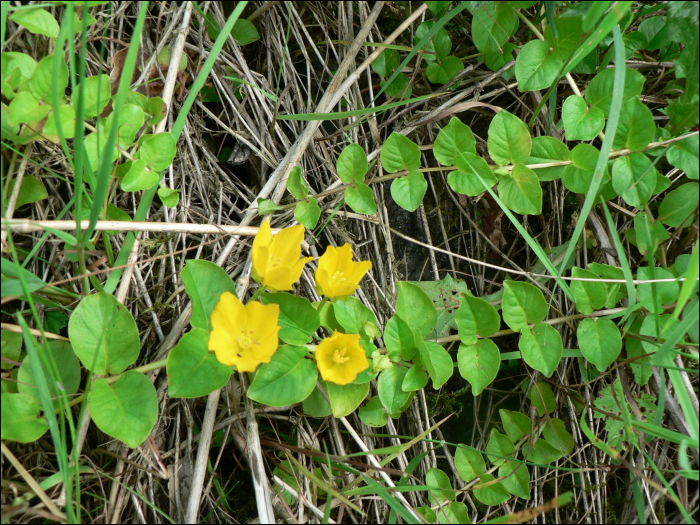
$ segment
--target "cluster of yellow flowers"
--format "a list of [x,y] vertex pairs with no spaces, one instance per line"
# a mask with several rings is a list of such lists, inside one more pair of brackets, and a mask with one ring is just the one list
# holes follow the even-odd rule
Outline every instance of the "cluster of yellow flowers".
[[[260,364],[270,362],[279,345],[278,336],[280,307],[275,303],[264,305],[254,300],[245,305],[232,293],[224,292],[211,317],[213,329],[209,341],[209,350],[214,351],[219,361],[228,366],[235,365],[240,372],[254,372]],[[300,279],[303,268],[313,257],[301,258],[301,244],[306,229],[301,225],[285,228],[273,237],[269,220],[265,220],[254,240],[252,252],[253,269],[252,276],[263,288],[274,292],[292,290],[294,284]],[[369,362],[361,345],[359,335],[335,332],[332,336],[323,340],[316,349],[316,362],[323,379],[344,386],[355,381],[359,373],[369,368]],[[359,288],[359,282],[372,267],[371,261],[354,262],[350,245],[346,244],[338,249],[330,245],[319,261],[315,276],[318,292],[330,299],[339,299],[349,297]]]

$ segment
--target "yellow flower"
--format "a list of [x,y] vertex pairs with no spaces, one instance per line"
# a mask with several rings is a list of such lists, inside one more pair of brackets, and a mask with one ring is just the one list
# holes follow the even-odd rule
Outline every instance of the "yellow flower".
[[301,225],[285,228],[273,237],[268,219],[266,219],[255,238],[253,244],[252,258],[253,264],[252,276],[256,281],[261,282],[263,286],[273,291],[285,291],[292,290],[293,284],[300,279],[304,265],[314,257],[299,259],[301,252],[301,243],[304,237],[305,228]]
[[244,306],[236,296],[229,292],[224,292],[211,316],[211,320],[213,328],[209,340],[209,350],[215,352],[218,360],[223,364],[229,366],[235,365],[240,372],[253,372],[262,363],[269,363],[278,346],[278,333],[280,329],[278,322],[280,310],[277,304],[262,305],[258,302],[251,302]]
[[359,287],[359,282],[372,267],[371,261],[354,262],[351,248],[348,243],[338,248],[329,245],[323,256],[319,258],[318,268],[315,275],[318,292],[332,299],[339,299],[351,296]]
[[340,385],[346,385],[355,381],[359,373],[370,367],[365,351],[359,344],[360,336],[356,334],[343,334],[336,331],[331,337],[323,340],[317,348],[316,353],[317,366],[324,380]]

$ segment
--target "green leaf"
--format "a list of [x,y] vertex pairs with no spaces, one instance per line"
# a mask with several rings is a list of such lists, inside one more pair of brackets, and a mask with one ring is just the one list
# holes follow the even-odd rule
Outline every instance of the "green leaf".
[[529,450],[529,454],[527,454],[526,459],[531,462],[542,465],[546,465],[555,461],[562,457],[562,453],[555,447],[544,439],[539,438],[536,442],[533,447]]
[[193,306],[191,321],[193,327],[200,328],[210,332],[213,328],[211,324],[211,314],[218,304],[221,296],[225,291],[237,296],[235,284],[223,268],[209,261],[192,259],[187,261],[185,267],[181,273],[181,277],[187,293]]
[[[660,221],[656,221],[652,224],[647,216],[646,212],[638,212],[635,217],[634,222],[634,228],[625,231],[625,235],[628,240],[637,247],[642,255],[650,253],[655,253],[659,245],[666,240],[670,238],[670,236]],[[648,244],[647,235],[651,241],[651,245]]]
[[51,341],[47,344],[51,353],[58,373],[56,377],[57,383],[52,381],[46,364],[42,358],[40,365],[45,379],[35,377],[29,354],[23,360],[17,375],[18,385],[18,393],[23,394],[28,394],[35,398],[37,403],[41,403],[38,386],[39,381],[47,381],[49,392],[54,401],[54,407],[60,407],[59,398],[63,392],[69,397],[77,392],[80,385],[81,372],[80,363],[69,342],[61,341]]
[[287,181],[287,190],[298,200],[306,199],[309,193],[307,186],[303,178],[302,170],[300,166],[295,166],[291,171]]
[[324,384],[328,392],[331,404],[332,412],[333,416],[337,418],[344,417],[353,412],[364,400],[367,396],[369,392],[370,383],[356,384],[351,384],[342,386],[328,382]]
[[9,100],[13,98],[12,92],[31,78],[37,66],[37,62],[31,57],[25,53],[13,52],[1,53],[0,65],[1,63],[1,72],[2,90]]
[[558,366],[563,354],[563,342],[560,334],[555,328],[548,324],[542,323],[538,323],[531,328],[525,325],[521,331],[521,338],[519,342],[519,348],[526,363],[533,368],[543,373],[544,377],[550,378]]
[[178,206],[181,189],[175,190],[162,186],[158,188],[158,195],[161,200],[163,204],[170,208],[174,208]]
[[528,436],[537,430],[533,428],[532,421],[528,416],[519,412],[500,409],[499,412],[503,425],[505,431],[507,435],[513,443],[518,441],[525,436]]
[[140,344],[138,328],[131,313],[110,294],[99,292],[82,299],[70,317],[68,328],[74,351],[84,366],[92,372],[101,375],[119,374],[136,361],[140,352]]
[[[432,62],[436,60],[441,60],[447,57],[452,47],[452,43],[448,33],[445,29],[441,27],[437,31],[423,48],[427,52],[422,56],[426,62]],[[419,25],[416,31],[414,39],[416,43],[420,42],[429,32],[434,26],[436,22],[432,21],[426,21]]]
[[93,420],[99,429],[110,436],[124,442],[131,448],[136,448],[144,442],[155,425],[158,417],[158,396],[154,385],[144,374],[134,371],[127,371],[118,380],[110,384],[107,379],[99,379],[95,381],[91,390],[88,395],[88,409]]
[[477,477],[483,475],[486,471],[486,466],[481,452],[460,446],[458,446],[454,458],[455,466],[459,475],[465,483],[468,483]]
[[398,417],[406,403],[410,400],[412,393],[403,391],[402,386],[403,382],[408,370],[403,367],[395,366],[381,372],[378,379],[378,395],[382,404],[392,418]]
[[359,416],[362,422],[368,426],[375,428],[380,428],[386,425],[389,418],[388,414],[382,405],[380,399],[377,397],[373,397],[370,402],[359,410]]
[[10,103],[9,108],[10,124],[13,125],[38,122],[48,115],[51,110],[51,106],[46,104],[40,104],[40,100],[34,96],[30,91],[24,91],[18,93]]
[[498,475],[499,478],[504,478],[502,482],[504,488],[512,494],[525,500],[530,499],[530,474],[526,464],[511,461],[507,461],[499,468]]
[[[96,75],[84,79],[85,87],[84,86],[85,95],[84,110],[86,119],[92,118],[100,114],[108,104],[111,98],[111,92],[110,79],[108,75]],[[71,104],[76,109],[80,101],[80,87],[78,87],[74,93]]]
[[526,381],[520,384],[523,392],[528,391],[527,397],[535,408],[538,416],[542,417],[546,414],[554,411],[557,407],[556,399],[550,385],[542,381],[539,381],[528,390],[529,381]]
[[479,476],[480,484],[475,487],[473,495],[480,502],[485,505],[492,506],[499,505],[509,500],[511,496],[504,487],[502,482],[499,482],[485,486],[484,485],[491,482],[495,479],[493,475],[485,473]]
[[[146,119],[146,114],[142,108],[135,104],[125,104],[119,114],[117,138],[117,144],[123,148],[129,148],[132,144],[137,134],[141,129]],[[116,114],[114,112],[108,117],[104,132],[109,133],[115,124]]]
[[462,60],[455,56],[447,56],[440,60],[429,64],[426,70],[426,76],[430,82],[442,84],[449,82],[459,74],[464,68]]
[[398,51],[394,49],[385,49],[371,65],[372,69],[380,76],[386,78],[390,76],[396,68],[398,68],[400,64],[400,59]]
[[613,166],[612,173],[612,182],[615,192],[623,198],[627,204],[638,208],[642,208],[647,204],[649,199],[654,193],[656,185],[656,171],[648,157],[641,153],[633,153],[630,155],[621,157],[616,160]]
[[[527,165],[566,161],[571,160],[571,154],[567,146],[561,141],[549,136],[532,137],[532,150],[530,156],[526,162]],[[556,166],[545,168],[531,168],[535,173],[541,182],[555,180],[562,176],[565,166]]]
[[[609,116],[612,100],[614,77],[615,69],[604,69],[593,78],[586,89],[585,98],[591,108],[596,108],[603,111],[605,118]],[[625,70],[625,84],[622,97],[622,101],[623,105],[631,99],[641,94],[644,85],[645,77],[636,70],[628,67]]]
[[51,92],[52,88],[56,85],[59,95],[63,94],[68,86],[69,76],[68,68],[66,62],[62,57],[59,61],[58,72],[58,81],[54,83],[54,56],[50,55],[45,57],[38,63],[34,72],[27,85],[32,94],[38,99],[45,100]]
[[490,435],[489,441],[486,448],[488,459],[496,466],[500,466],[506,462],[506,458],[515,455],[515,448],[513,443],[509,438],[509,437],[499,432],[495,429],[492,429]]
[[542,201],[543,195],[541,186],[536,174],[531,170],[522,164],[518,164],[513,167],[512,173],[508,176],[504,176],[499,183],[498,189],[499,195],[508,208],[517,213],[528,215],[539,215],[542,211]]
[[387,84],[387,80],[380,81],[380,87],[385,90],[387,97],[399,97],[402,99],[408,99],[412,93],[412,89],[408,77],[403,73],[399,73],[391,83]]
[[567,431],[565,423],[561,419],[551,418],[546,423],[543,429],[543,434],[548,443],[555,447],[559,452],[565,456],[569,455],[573,452],[575,443],[573,436]]
[[[399,315],[395,315],[387,322],[384,333],[384,339],[387,349],[387,353],[394,362],[402,359],[409,361],[413,359],[418,348],[416,341],[417,338],[407,322],[402,319]],[[421,334],[416,331],[419,337]]]
[[625,103],[622,108],[613,144],[613,149],[620,149],[627,148],[633,151],[643,151],[653,139],[656,127],[654,121],[653,114],[645,104],[640,101],[639,97],[634,97]]
[[[72,106],[65,104],[59,105],[58,115],[62,128],[61,130],[63,137],[67,139],[75,137],[76,114]],[[56,112],[52,111],[49,115],[43,130],[43,135],[49,139],[56,142],[60,142],[57,123],[56,122]]]
[[377,212],[377,205],[375,199],[373,190],[368,185],[358,182],[356,182],[354,187],[348,187],[345,191],[345,203],[356,212],[361,214],[372,215]]
[[[307,416],[319,418],[323,418],[332,414],[332,410],[330,405],[318,388],[315,388],[312,392],[310,396],[305,399],[302,404],[304,412]],[[361,385],[351,385],[354,386],[363,386]]]
[[405,136],[397,132],[393,132],[384,144],[380,154],[382,165],[387,172],[392,173],[404,170],[412,171],[417,170],[420,166],[421,160],[420,148],[412,141]]
[[153,170],[157,172],[163,171],[171,165],[177,152],[176,141],[172,134],[168,132],[163,132],[153,135],[147,135],[141,139],[139,154],[140,158],[146,161],[148,166]]
[[[25,175],[22,180],[22,184],[19,193],[15,206],[16,209],[28,204],[48,198],[48,193],[42,182],[37,179],[34,175]],[[12,193],[17,178],[13,178],[8,185],[8,196]]]
[[476,155],[475,139],[471,129],[458,118],[453,116],[448,124],[445,128],[441,129],[434,143],[433,153],[440,164],[447,166],[455,165],[455,159],[461,154],[467,154]]
[[[605,284],[596,280],[592,281],[580,281],[572,281],[570,286],[576,302],[576,307],[582,314],[590,314],[595,310],[602,308],[606,303],[608,296],[607,289]],[[575,278],[598,279],[597,275],[591,271],[574,267],[571,275]]]
[[50,13],[43,9],[37,8],[33,9],[22,9],[16,11],[8,18],[19,25],[24,27],[30,32],[35,34],[47,36],[54,39],[58,38],[60,31],[59,25],[55,18]]
[[427,1],[426,4],[430,10],[435,16],[439,16],[449,5],[451,1]]
[[497,311],[490,303],[483,299],[475,297],[469,294],[461,294],[461,303],[456,315],[456,322],[458,326],[460,339],[466,345],[475,345],[478,339],[477,335],[484,337],[489,337],[495,334],[500,328],[501,319]]
[[365,326],[365,322],[377,327],[378,325],[376,317],[373,311],[362,303],[362,301],[355,297],[349,297],[344,299],[334,301],[333,305],[335,317],[337,321],[343,328],[345,333],[360,334],[364,334]]
[[[589,270],[591,271],[597,276],[604,279],[617,279],[624,280],[625,278],[624,273],[622,269],[605,264],[597,263],[589,263]],[[606,281],[605,285],[607,292],[607,299],[605,305],[606,308],[613,308],[620,300],[628,295],[626,283],[607,283]]]
[[[578,144],[571,152],[571,157],[572,163],[564,167],[562,174],[562,181],[565,187],[571,191],[577,193],[586,194],[592,182],[598,157],[600,153],[598,149],[588,144]],[[610,175],[606,171],[603,175],[603,184],[610,180]]]
[[354,182],[364,183],[364,177],[368,169],[368,163],[367,156],[363,148],[357,144],[349,144],[343,151],[339,157],[337,163],[337,167],[338,175],[345,184],[350,184]]
[[446,505],[444,505],[438,509],[439,514],[437,515],[438,523],[443,524],[470,524],[472,523],[467,506],[463,503],[458,501],[453,501]]
[[440,344],[430,341],[421,341],[419,347],[421,359],[428,371],[432,380],[434,390],[440,389],[449,379],[452,375],[454,370],[454,365],[450,354]]
[[[295,475],[295,471],[291,463],[287,460],[277,465],[273,471],[273,474],[282,480],[287,485],[296,491],[298,491],[298,483]],[[293,505],[297,499],[292,493],[278,485],[274,483],[273,488],[275,493],[282,496],[288,505]]]
[[448,176],[448,183],[453,190],[458,193],[470,196],[477,196],[487,190],[479,176],[485,183],[488,188],[492,187],[497,183],[498,179],[484,159],[472,153],[458,153],[454,160],[459,171],[451,171]]
[[659,220],[666,225],[675,228],[681,228],[689,226],[692,221],[694,210],[698,207],[699,187],[699,183],[687,183],[670,192],[666,195],[659,208]]
[[480,395],[487,386],[492,383],[498,372],[501,361],[500,351],[494,342],[490,339],[481,339],[474,345],[468,345],[460,344],[457,357],[458,366],[460,375],[470,383],[472,387],[472,394],[475,396]]
[[603,318],[588,318],[582,320],[577,330],[577,335],[579,346],[584,357],[598,368],[601,372],[606,370],[618,357],[622,348],[622,338],[619,330],[613,321]]
[[274,213],[276,211],[284,209],[284,207],[275,203],[274,201],[266,199],[260,198],[259,197],[258,201],[258,215],[263,216]]
[[542,321],[546,318],[548,310],[548,305],[541,291],[533,285],[528,283],[517,281],[505,281],[502,305],[503,319],[513,331],[520,331],[521,328],[529,324],[535,324]]
[[446,501],[453,501],[456,496],[456,492],[452,490],[452,486],[449,477],[441,470],[437,468],[430,468],[426,474],[426,480],[425,482],[427,487],[438,487],[444,490],[438,490],[433,488],[428,491],[430,503],[434,503]]
[[186,333],[169,353],[167,358],[168,394],[171,398],[197,398],[207,395],[216,390],[225,386],[233,373],[234,367],[221,364],[217,359],[214,353],[210,353],[208,347],[209,331],[199,328],[193,328],[190,332]]
[[239,18],[231,31],[231,36],[242,46],[252,43],[260,39],[260,36],[254,24],[246,19]]
[[532,148],[532,140],[527,127],[518,117],[504,110],[502,110],[493,118],[489,127],[488,136],[488,150],[491,157],[500,167],[509,164],[521,164],[525,162],[530,155]]
[[281,340],[294,346],[302,346],[311,341],[314,333],[320,327],[320,317],[317,311],[306,298],[300,297],[284,292],[278,292],[276,293],[265,293],[261,295],[260,299],[262,303],[266,305],[272,303],[278,304],[280,308],[279,324],[281,328],[279,334]]
[[[671,321],[671,324],[660,337],[657,327],[657,320],[653,314],[645,317],[639,330],[640,335],[646,336],[656,339],[656,343],[646,341],[642,341],[642,346],[646,353],[654,353],[658,350],[660,346],[667,338],[676,329],[680,322],[678,319]],[[673,318],[669,314],[664,314],[658,317],[658,325],[663,330],[667,322]]]
[[601,109],[597,108],[588,108],[585,101],[582,97],[575,95],[570,95],[563,104],[562,115],[566,132],[566,136],[567,140],[581,140],[586,141],[594,139],[603,129],[605,124],[605,117]]
[[471,10],[473,14],[472,27],[472,40],[477,48],[482,54],[498,52],[515,32],[518,26],[518,18],[512,7],[505,3],[487,3],[480,5],[478,9]]
[[[640,302],[644,302],[647,309],[654,313],[662,313],[663,310],[662,305],[671,304],[677,300],[680,290],[679,284],[676,280],[675,282],[642,283],[638,284],[638,297]],[[662,268],[653,268],[653,274],[649,266],[638,268],[637,279],[641,280],[662,279],[672,279],[677,276]]]
[[427,190],[427,182],[422,172],[416,170],[411,172],[407,175],[394,180],[391,185],[391,194],[395,202],[400,206],[408,211],[413,212],[419,207]]
[[425,291],[416,285],[408,282],[398,282],[399,295],[396,306],[396,314],[405,321],[412,330],[419,331],[424,337],[428,337],[434,328],[437,318],[437,311],[435,305]]
[[21,443],[31,443],[39,439],[48,429],[48,423],[45,417],[39,417],[40,409],[37,400],[29,394],[11,393],[3,393],[0,397],[2,423],[0,427],[2,440],[14,441]]
[[675,167],[685,172],[688,178],[697,180],[699,177],[699,148],[700,136],[696,135],[682,140],[672,145],[667,151],[667,158],[669,163]]
[[317,200],[311,197],[310,199],[298,202],[296,206],[294,216],[296,220],[310,230],[315,228],[318,223],[321,214],[321,210]]
[[309,396],[316,386],[318,371],[314,361],[305,358],[309,352],[304,348],[289,346],[284,346],[273,354],[271,362],[262,365],[256,373],[255,377],[248,390],[248,396],[255,401],[273,407],[280,407],[300,403]]
[[412,392],[420,390],[427,385],[429,378],[427,373],[422,366],[415,365],[409,369],[402,383],[402,390],[406,392]]
[[[20,358],[23,338],[21,333],[14,332],[7,330],[1,330],[1,356],[7,360],[19,362]],[[2,370],[8,370],[15,366],[3,360],[0,364]]]
[[[138,159],[133,161],[129,170],[123,178],[121,182],[120,186],[123,191],[130,192],[139,191],[149,189],[156,185],[160,179],[159,174],[152,170],[148,169],[146,160]],[[89,138],[96,134],[91,134]]]

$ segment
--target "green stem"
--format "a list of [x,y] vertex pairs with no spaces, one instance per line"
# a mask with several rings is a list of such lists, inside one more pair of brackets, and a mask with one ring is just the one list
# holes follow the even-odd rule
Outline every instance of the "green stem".
[[254,293],[250,300],[248,301],[249,303],[254,301],[258,299],[261,294],[265,291],[265,288],[262,284]]
[[321,302],[317,305],[317,311],[320,313],[324,304],[330,299],[326,296],[325,295]]

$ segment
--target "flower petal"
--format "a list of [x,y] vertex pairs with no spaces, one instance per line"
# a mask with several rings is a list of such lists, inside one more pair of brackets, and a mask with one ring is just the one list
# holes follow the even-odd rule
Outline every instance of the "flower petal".
[[263,223],[254,239],[252,250],[252,254],[253,270],[252,274],[254,279],[259,282],[262,281],[266,273],[267,267],[269,260],[269,247],[273,240],[271,229],[268,218]]
[[304,237],[305,229],[304,225],[298,225],[291,227],[282,229],[274,238],[271,245],[271,253],[275,260],[279,260],[279,266],[292,266],[299,258],[301,254],[301,243]]
[[230,292],[224,292],[221,296],[219,302],[211,314],[211,319],[213,331],[219,330],[238,334],[241,330],[245,329],[247,322],[247,316],[245,308],[241,301],[235,295]]
[[324,270],[329,274],[333,274],[337,266],[338,256],[338,252],[336,248],[329,244],[324,254],[319,258],[318,267],[318,271]]
[[263,282],[264,286],[273,291],[288,291],[293,289],[293,285],[295,281],[291,279],[291,269],[285,266],[270,269],[267,273]]
[[279,305],[272,303],[268,305],[264,305],[256,301],[246,304],[246,311],[248,318],[247,330],[251,338],[255,340],[261,340],[269,337],[273,335],[276,337],[280,329],[278,324],[280,312]]
[[315,259],[312,257],[307,257],[302,259],[301,259],[291,268],[290,275],[292,283],[296,283],[300,279],[304,266],[309,262]]
[[354,266],[352,249],[350,245],[347,243],[342,246],[338,248],[338,262],[335,270],[343,274],[348,279],[352,273],[353,267]]
[[359,284],[360,281],[365,275],[373,266],[371,261],[359,261],[354,264],[354,268],[351,275],[347,277],[349,281]]

